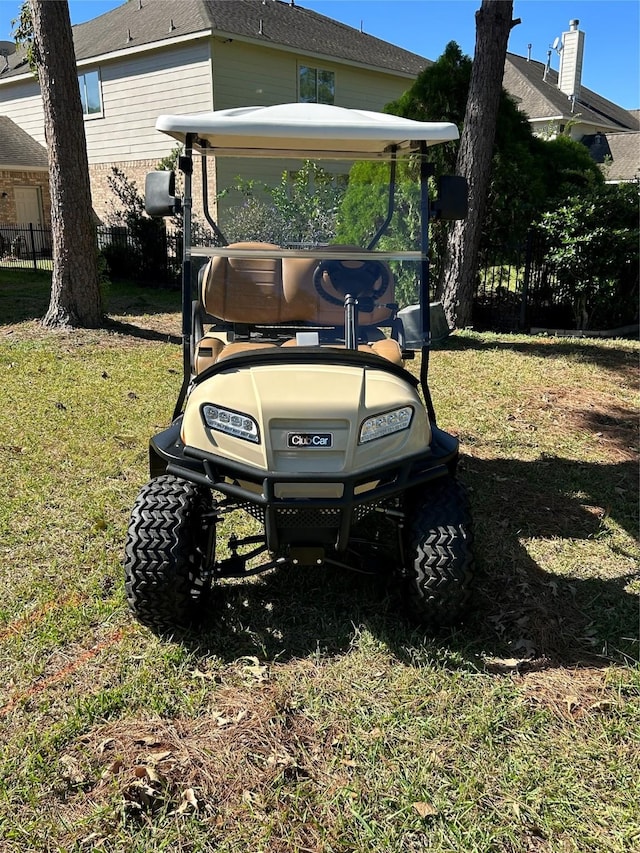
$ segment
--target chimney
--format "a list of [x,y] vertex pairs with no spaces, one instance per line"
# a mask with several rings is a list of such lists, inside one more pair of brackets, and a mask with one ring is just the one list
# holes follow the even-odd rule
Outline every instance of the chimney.
[[575,19],[569,22],[569,31],[562,34],[562,48],[558,81],[558,88],[570,98],[580,98],[585,33],[578,29],[579,20]]

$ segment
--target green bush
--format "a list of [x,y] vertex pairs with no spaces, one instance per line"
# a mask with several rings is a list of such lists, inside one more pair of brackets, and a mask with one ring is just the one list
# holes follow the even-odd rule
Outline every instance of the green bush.
[[336,234],[336,219],[344,188],[342,176],[333,175],[311,161],[307,161],[295,174],[283,173],[279,184],[274,187],[252,181],[238,181],[233,189],[240,193],[242,201],[226,210],[222,218],[222,229],[229,241],[259,240],[284,246],[301,243],[311,245],[332,242]]
[[[390,168],[388,163],[374,162],[358,162],[351,168],[348,186],[341,205],[337,223],[336,240],[340,243],[353,244],[366,247],[384,222],[388,211],[389,175]],[[416,163],[409,160],[399,162],[397,166],[394,214],[388,228],[375,247],[381,250],[397,250],[418,249],[420,245],[420,189]],[[391,264],[396,284],[395,299],[402,307],[418,300],[416,263],[394,260]],[[432,242],[432,254],[436,247]]]
[[539,226],[546,237],[548,246],[546,260],[571,304],[576,327],[580,329],[613,328],[636,322],[638,317],[639,219],[640,208],[638,184],[603,185],[569,199],[556,209],[544,214]]
[[101,250],[106,262],[111,276],[117,278],[129,278],[144,284],[155,286],[165,285],[170,278],[168,267],[166,226],[163,220],[153,219],[146,215],[144,207],[144,199],[138,190],[136,183],[128,178],[124,172],[117,167],[112,167],[112,175],[107,179],[110,187],[120,206],[113,203],[110,218],[112,230],[122,228],[122,234]]

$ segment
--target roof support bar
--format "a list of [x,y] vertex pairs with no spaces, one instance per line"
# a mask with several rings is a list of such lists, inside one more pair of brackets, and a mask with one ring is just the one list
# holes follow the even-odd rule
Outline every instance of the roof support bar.
[[392,218],[394,212],[395,206],[396,167],[397,163],[397,156],[396,158],[397,147],[393,146],[391,149],[390,172],[388,207],[387,216],[367,247],[368,252],[373,250],[386,230]]
[[[216,236],[221,246],[225,246],[229,244],[226,238],[211,215],[209,207],[207,155],[205,151],[201,159],[202,167],[202,182],[203,210],[205,218]],[[202,146],[204,150],[208,144],[205,140]]]
[[185,138],[185,145],[184,154],[179,157],[179,166],[184,176],[184,190],[182,206],[183,214],[183,248],[182,271],[182,336],[183,358],[183,381],[174,410],[173,419],[177,418],[182,409],[191,376],[191,341],[192,319],[192,285],[191,280],[192,196],[193,150],[194,134],[188,133]]
[[422,337],[420,381],[430,422],[436,424],[436,416],[428,385],[428,375],[431,340],[430,317],[430,278],[429,255],[429,219],[430,211],[429,188],[429,177],[434,174],[434,165],[427,160],[427,144],[422,140],[420,148],[421,232],[421,249],[422,257],[420,265],[420,294]]

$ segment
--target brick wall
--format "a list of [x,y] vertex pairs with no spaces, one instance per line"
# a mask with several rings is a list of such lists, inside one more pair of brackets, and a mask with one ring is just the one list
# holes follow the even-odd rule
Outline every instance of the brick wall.
[[[116,166],[122,170],[129,180],[135,182],[138,192],[144,198],[145,175],[156,168],[158,160],[139,160],[126,162],[89,165],[89,173],[93,208],[100,221],[104,224],[109,224],[114,208],[119,206],[119,201],[109,186],[107,179],[112,176],[112,167]],[[13,187],[35,186],[41,189],[44,220],[43,224],[49,228],[51,221],[50,211],[51,207],[48,173],[0,169],[0,224],[16,224],[16,211]],[[194,213],[203,223],[200,160],[197,156],[194,161],[193,191]],[[213,208],[215,198],[214,179],[215,171],[212,163],[209,168],[210,204]]]
[[118,167],[130,181],[134,182],[140,195],[144,197],[144,183],[146,173],[154,169],[157,164],[157,160],[140,160],[126,162],[94,164],[89,164],[89,173],[93,208],[98,217],[103,224],[110,224],[114,209],[121,207],[119,200],[109,187],[108,178],[112,177],[112,167]]
[[[128,180],[135,183],[138,193],[144,198],[145,175],[156,168],[158,164],[158,160],[139,160],[133,161],[98,164],[90,164],[89,169],[93,207],[96,214],[103,224],[109,224],[114,210],[121,206],[119,200],[109,186],[108,179],[113,176],[112,168],[117,167],[125,174]],[[194,213],[203,223],[200,158],[194,157],[193,191]],[[212,162],[209,166],[209,202],[213,212],[215,197],[214,178],[215,170]]]

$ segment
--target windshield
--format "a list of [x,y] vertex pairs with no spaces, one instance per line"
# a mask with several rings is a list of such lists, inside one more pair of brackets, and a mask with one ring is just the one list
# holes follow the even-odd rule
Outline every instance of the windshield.
[[[217,158],[217,173],[219,190],[217,194],[218,221],[228,241],[262,239],[284,246],[311,246],[334,243],[347,243],[367,248],[385,222],[389,211],[390,164],[386,162],[289,161],[284,164],[266,160],[239,160],[231,158]],[[392,216],[375,247],[381,250],[415,251],[420,249],[419,203],[420,193],[417,164],[404,160],[397,167],[396,186]],[[241,175],[237,168],[241,161],[244,167]]]
[[207,239],[207,225],[201,217],[201,201],[198,197],[198,181],[194,182],[194,217],[193,244],[234,245],[238,243],[266,243],[282,249],[308,252],[319,249],[329,251],[346,246],[383,254],[390,264],[398,286],[399,301],[405,305],[417,300],[421,249],[419,167],[417,157],[404,158],[397,163],[392,207],[389,192],[392,167],[389,162],[371,161],[350,162],[331,160],[278,160],[263,158],[218,157],[208,159],[209,210],[224,239]]

